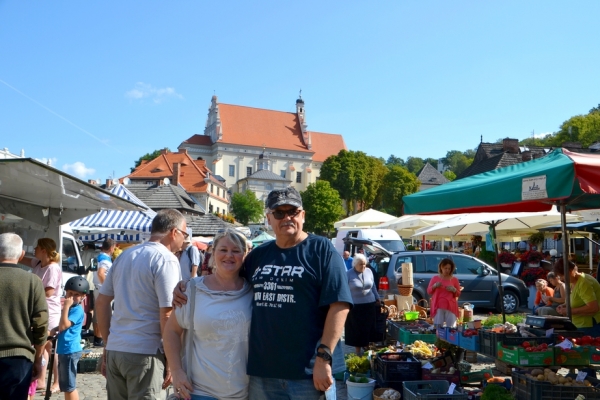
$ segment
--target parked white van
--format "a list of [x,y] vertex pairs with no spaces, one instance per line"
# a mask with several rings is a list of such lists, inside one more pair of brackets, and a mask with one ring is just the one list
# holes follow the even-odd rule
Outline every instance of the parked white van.
[[395,230],[387,229],[374,229],[366,228],[364,229],[356,228],[339,229],[334,242],[334,246],[340,255],[345,251],[349,251],[352,255],[356,252],[356,248],[344,241],[344,238],[349,237],[361,239],[366,239],[375,241],[387,250],[391,252],[404,251],[406,250],[402,239]]

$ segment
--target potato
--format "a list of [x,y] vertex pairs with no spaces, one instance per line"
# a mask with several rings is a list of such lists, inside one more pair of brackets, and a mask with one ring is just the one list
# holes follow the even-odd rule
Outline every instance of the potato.
[[544,374],[544,370],[538,368],[531,370],[531,375],[535,376],[542,375]]
[[537,374],[537,380],[542,381],[546,380],[545,379],[545,376],[543,374],[539,374],[538,376]]
[[560,384],[564,384],[564,383],[568,382],[567,378],[563,376],[559,376],[561,377],[558,377],[558,381]]

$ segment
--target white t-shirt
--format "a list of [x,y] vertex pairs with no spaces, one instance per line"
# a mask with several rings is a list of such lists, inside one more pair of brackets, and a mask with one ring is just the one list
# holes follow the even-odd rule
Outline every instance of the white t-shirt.
[[158,349],[162,350],[162,346],[160,322],[160,308],[171,307],[173,289],[181,278],[179,263],[175,255],[159,242],[148,242],[126,249],[115,261],[100,290],[101,295],[114,296],[114,311],[111,319],[110,336],[106,349],[141,354],[155,355]]
[[98,257],[99,259],[97,267],[97,271],[94,271],[93,276],[93,282],[95,289],[95,290],[99,291],[102,285],[100,281],[98,276],[98,272],[102,269],[107,269],[106,273],[108,273],[108,271],[112,265],[112,261],[110,257],[105,253],[100,253],[105,255],[105,257],[100,257],[100,254]]
[[[215,397],[221,399],[247,399],[249,378],[246,374],[246,368],[248,353],[248,345],[252,303],[252,291],[250,285],[246,282],[240,291],[215,291],[208,289],[204,283],[205,276],[195,278],[196,288],[194,324],[194,347],[192,363],[192,374],[193,394]],[[184,307],[175,309],[175,315],[180,326],[185,329],[189,329],[190,300]],[[185,359],[182,363],[185,369],[186,365]],[[185,348],[186,355],[191,353]],[[190,284],[186,286],[189,291]]]

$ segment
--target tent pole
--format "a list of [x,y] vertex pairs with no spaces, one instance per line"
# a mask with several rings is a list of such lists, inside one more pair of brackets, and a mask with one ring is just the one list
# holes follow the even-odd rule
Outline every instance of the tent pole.
[[566,206],[564,202],[561,202],[560,207],[561,218],[562,238],[564,275],[565,281],[565,303],[567,310],[567,317],[571,320],[571,308],[570,295],[571,291],[570,286],[569,254],[569,243],[568,232],[566,226]]
[[504,325],[506,322],[506,316],[504,306],[504,302],[502,282],[501,273],[501,267],[499,257],[499,252],[498,243],[496,237],[496,221],[493,221],[490,226],[492,231],[492,236],[494,244],[494,248],[496,253],[496,265],[498,276],[498,284],[499,296],[500,308],[502,315]]

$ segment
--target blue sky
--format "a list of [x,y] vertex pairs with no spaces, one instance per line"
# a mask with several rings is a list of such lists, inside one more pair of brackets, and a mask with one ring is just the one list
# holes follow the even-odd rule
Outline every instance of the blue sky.
[[218,1],[44,1],[0,1],[0,147],[38,159],[52,159],[53,165],[84,179],[123,177],[141,155],[166,146],[174,151],[184,139],[203,132],[211,96],[217,94],[220,102],[292,112],[300,88],[305,102],[309,130],[342,134],[348,148],[379,157],[443,157],[448,150],[474,149],[482,138],[491,143],[502,137],[521,138],[556,131],[563,121],[600,104],[600,85],[598,39],[599,1],[384,1]]

